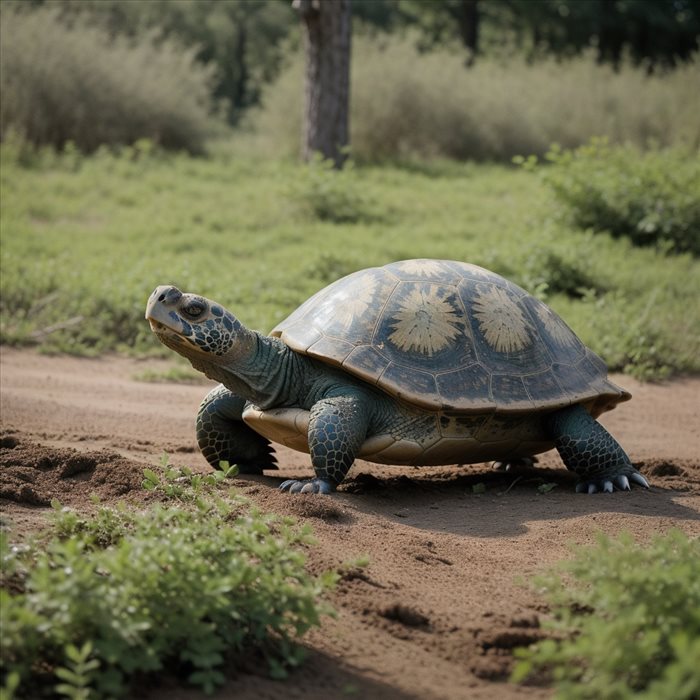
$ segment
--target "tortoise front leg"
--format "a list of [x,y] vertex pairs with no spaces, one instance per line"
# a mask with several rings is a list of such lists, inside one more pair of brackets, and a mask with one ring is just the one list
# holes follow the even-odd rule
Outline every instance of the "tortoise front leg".
[[240,473],[261,474],[264,469],[277,469],[276,461],[269,441],[246,425],[242,419],[242,412],[246,404],[245,399],[232,393],[224,385],[219,385],[210,392],[201,403],[196,420],[196,437],[200,450],[211,466],[218,469],[220,461],[227,461],[231,465],[238,465]]
[[345,395],[326,398],[318,402],[311,408],[309,426],[309,447],[316,478],[302,481],[294,480],[287,480],[280,485],[280,489],[296,493],[332,493],[336,487],[345,477],[366,437],[369,419],[361,398]]
[[576,492],[594,493],[598,491],[612,492],[615,486],[622,490],[630,490],[630,481],[648,488],[649,484],[633,465],[621,445],[580,405],[575,405],[559,410],[547,417],[546,424],[565,465],[581,477],[576,486]]

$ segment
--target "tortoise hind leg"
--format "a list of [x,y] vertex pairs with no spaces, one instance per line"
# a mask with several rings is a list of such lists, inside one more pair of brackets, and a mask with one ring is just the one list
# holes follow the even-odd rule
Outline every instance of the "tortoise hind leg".
[[276,461],[269,441],[254,431],[244,423],[241,416],[247,400],[232,393],[221,384],[208,394],[201,403],[196,420],[196,437],[200,450],[211,466],[218,468],[221,460],[238,465],[240,473],[249,474],[261,474],[264,469],[277,469]]
[[594,493],[598,491],[612,492],[615,487],[622,490],[630,490],[630,481],[648,488],[648,482],[635,468],[619,443],[580,405],[574,405],[555,412],[547,417],[546,425],[555,441],[555,445],[565,465],[581,477],[576,486],[577,492]]

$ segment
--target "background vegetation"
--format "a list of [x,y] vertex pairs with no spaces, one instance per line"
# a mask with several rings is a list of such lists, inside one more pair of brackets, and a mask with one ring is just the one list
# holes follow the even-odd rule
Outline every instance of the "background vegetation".
[[[467,260],[496,270],[547,300],[612,368],[649,376],[700,369],[699,321],[691,310],[700,294],[698,263],[690,254],[669,254],[667,246],[635,248],[628,238],[577,228],[538,174],[506,167],[436,162],[411,167],[359,167],[337,174],[318,163],[309,168],[288,161],[252,159],[231,151],[206,160],[168,154],[143,143],[116,154],[103,150],[87,158],[76,152],[33,151],[18,141],[2,145],[2,266],[0,304],[3,343],[38,343],[44,350],[92,353],[113,349],[161,352],[142,316],[146,300],[156,284],[172,283],[221,301],[251,327],[267,332],[313,292],[349,271],[398,259],[426,256]],[[662,150],[655,157],[660,176],[676,177],[684,156]],[[697,236],[696,207],[680,210]],[[697,180],[697,167],[688,171]],[[558,173],[556,164],[545,172]]]

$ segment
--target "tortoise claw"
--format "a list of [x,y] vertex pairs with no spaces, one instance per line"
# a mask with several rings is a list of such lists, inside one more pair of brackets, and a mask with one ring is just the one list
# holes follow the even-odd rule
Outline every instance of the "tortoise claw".
[[301,481],[292,479],[284,481],[279,487],[280,490],[292,493],[328,494],[332,493],[334,489],[331,483],[322,479],[316,478],[314,479]]
[[629,481],[626,475],[618,475],[614,480],[614,485],[621,490],[631,490],[631,485],[630,487]]
[[645,488],[649,488],[649,483],[640,473],[635,471],[629,477],[632,481]]
[[630,471],[626,474],[619,474],[610,478],[602,478],[579,481],[576,485],[576,492],[580,493],[584,492],[590,494],[600,492],[607,493],[611,493],[615,490],[628,491],[632,490],[630,481],[646,488],[650,488],[648,482],[640,473],[636,471]]
[[492,462],[492,469],[496,471],[508,471],[520,468],[531,468],[538,462],[537,457],[533,456],[531,457],[524,457],[507,460],[500,460]]

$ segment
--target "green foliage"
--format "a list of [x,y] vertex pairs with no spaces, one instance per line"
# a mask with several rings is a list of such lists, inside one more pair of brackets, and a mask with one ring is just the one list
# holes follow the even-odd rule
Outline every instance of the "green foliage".
[[[91,156],[30,149],[13,140],[3,143],[0,179],[2,250],[0,261],[0,337],[4,343],[37,345],[42,351],[94,354],[112,350],[173,355],[156,341],[143,317],[146,301],[155,286],[167,283],[220,301],[249,327],[266,332],[321,287],[355,270],[415,256],[455,259],[479,264],[505,275],[547,301],[594,351],[616,369],[652,378],[670,372],[700,372],[700,329],[696,315],[687,313],[700,295],[700,268],[690,255],[669,256],[651,247],[633,247],[627,239],[578,231],[561,219],[546,184],[523,169],[440,161],[405,168],[358,166],[331,182],[346,183],[362,200],[361,212],[373,215],[350,224],[318,219],[299,195],[307,191],[308,168],[286,161],[247,157],[229,145],[221,145],[216,156],[206,160],[149,149],[145,143],[120,153],[101,151]],[[333,178],[338,174],[322,171],[320,178]]]
[[0,109],[0,131],[4,138],[11,129],[19,132],[31,143],[61,147],[70,141],[83,151],[93,151],[102,145],[131,144],[144,137],[167,149],[181,149],[198,154],[204,152],[204,140],[216,132],[210,93],[211,71],[195,62],[194,52],[169,41],[155,42],[155,35],[142,35],[139,39],[113,38],[104,30],[89,25],[78,16],[72,25],[61,24],[56,6],[23,13],[10,4],[3,8],[0,30],[1,59],[0,86],[3,97]]
[[[428,46],[458,40],[467,46],[475,42],[480,53],[490,54],[503,49],[504,43],[511,51],[522,50],[530,57],[545,53],[561,57],[575,55],[596,45],[597,61],[617,64],[626,52],[636,61],[651,65],[671,65],[689,58],[698,47],[697,40],[700,29],[700,10],[692,0],[658,0],[652,3],[641,0],[617,0],[613,3],[575,0],[497,0],[474,4],[473,10],[478,16],[478,27],[471,27],[466,4],[461,0],[442,0],[438,3],[421,0],[397,0],[398,20],[421,29],[421,43]],[[374,4],[387,0],[368,0]]]
[[[139,513],[132,510],[102,508],[92,517],[57,508],[54,533],[42,547],[3,549],[3,571],[13,575],[14,587],[0,589],[3,612],[3,643],[2,672],[6,689],[20,679],[18,692],[24,696],[37,695],[50,686],[67,698],[120,697],[128,692],[131,679],[140,674],[169,670],[187,678],[189,682],[210,693],[224,681],[224,670],[233,669],[252,655],[264,657],[272,674],[280,677],[304,658],[296,641],[330,609],[320,601],[337,576],[329,573],[317,578],[306,572],[300,547],[311,543],[309,528],[295,526],[291,521],[260,513],[238,498],[221,498],[216,483],[197,483],[191,472],[176,499],[187,508],[154,505]],[[147,470],[146,477],[161,485],[174,483],[179,477]]]
[[333,160],[323,158],[321,154],[317,154],[303,170],[301,176],[293,183],[291,192],[293,197],[298,200],[305,212],[321,221],[336,223],[351,223],[368,222],[382,218],[375,203],[371,201],[365,188],[362,187],[361,177],[357,175],[351,161],[346,161],[343,170],[335,169]]
[[597,546],[577,550],[574,559],[563,564],[560,571],[554,571],[536,580],[536,586],[549,600],[555,618],[550,626],[556,636],[517,653],[521,659],[513,678],[520,681],[537,670],[546,670],[556,682],[560,697],[569,699],[624,700],[628,698],[691,700],[700,694],[700,670],[696,662],[700,656],[700,542],[674,529],[665,535],[655,537],[648,547],[639,547],[628,533],[614,540],[600,534]]
[[[635,245],[658,245],[663,249],[700,255],[700,152],[691,153],[678,150],[651,150],[643,153],[630,146],[612,146],[602,139],[593,139],[590,143],[571,151],[553,147],[545,156],[551,164],[540,169],[543,180],[550,186],[576,226],[609,232],[615,236],[627,236]],[[528,169],[536,168],[533,160],[520,160]]]
[[[531,62],[518,55],[506,59],[484,58],[468,69],[462,53],[445,48],[420,53],[411,37],[356,37],[354,41],[351,78],[351,140],[353,158],[359,163],[393,161],[442,157],[461,159],[509,161],[515,155],[525,153],[545,154],[553,140],[567,148],[577,147],[594,136],[608,136],[612,142],[631,142],[644,149],[651,140],[663,146],[678,145],[700,148],[700,94],[687,86],[699,83],[700,61],[696,60],[670,73],[650,75],[642,68],[623,63],[618,71],[597,63],[589,53],[564,62],[549,58]],[[303,56],[298,51],[276,81],[263,92],[262,109],[250,112],[249,124],[258,134],[257,148],[275,155],[297,155],[301,115]]]

